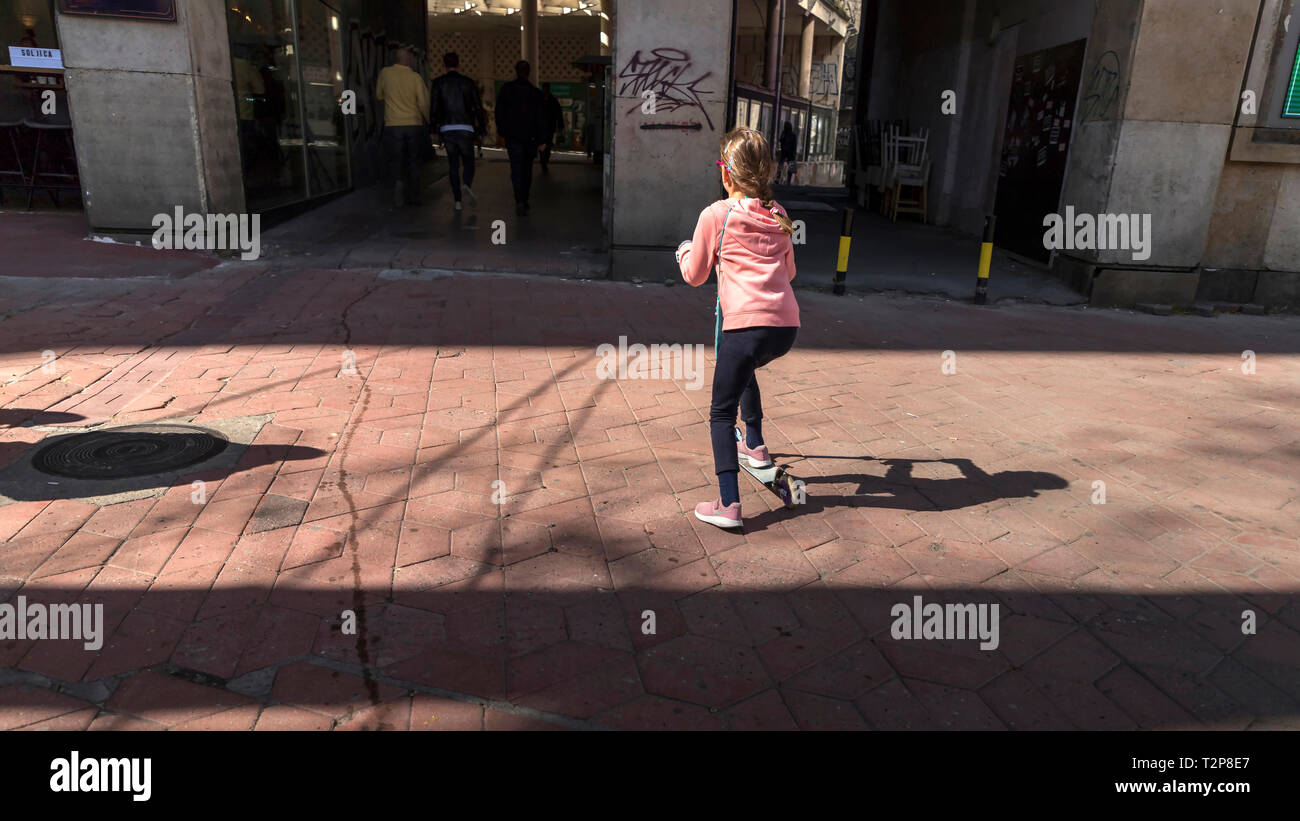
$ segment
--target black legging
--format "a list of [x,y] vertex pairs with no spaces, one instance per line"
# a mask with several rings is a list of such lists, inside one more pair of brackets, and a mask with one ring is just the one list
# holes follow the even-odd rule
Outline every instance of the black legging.
[[793,346],[798,329],[794,327],[754,327],[723,332],[719,348],[713,381],[710,420],[710,430],[715,463],[715,473],[736,472],[739,468],[734,428],[738,408],[745,425],[760,426],[762,417],[761,398],[754,371],[789,352]]

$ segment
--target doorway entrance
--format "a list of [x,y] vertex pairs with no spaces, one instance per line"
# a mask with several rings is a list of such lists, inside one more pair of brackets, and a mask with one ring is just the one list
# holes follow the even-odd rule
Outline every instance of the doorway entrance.
[[1075,109],[1086,44],[1085,39],[1022,55],[1015,61],[1004,133],[996,197],[997,245],[1046,264],[1051,254],[1043,242],[1043,217],[1058,211],[1068,158],[1068,147],[1077,116]]

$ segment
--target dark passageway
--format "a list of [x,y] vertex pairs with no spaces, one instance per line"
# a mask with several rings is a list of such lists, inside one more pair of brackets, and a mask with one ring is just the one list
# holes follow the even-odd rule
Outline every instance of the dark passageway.
[[[463,212],[453,211],[445,152],[424,167],[422,177],[422,207],[393,208],[390,183],[382,182],[359,190],[265,232],[264,258],[273,265],[321,268],[439,268],[498,271],[527,270],[531,272],[603,277],[607,266],[602,252],[601,169],[580,154],[554,154],[547,174],[534,167],[533,211],[527,218],[515,216],[505,150],[488,148],[476,163],[475,185],[476,205],[466,197]],[[499,219],[504,222],[504,233],[493,226]]]

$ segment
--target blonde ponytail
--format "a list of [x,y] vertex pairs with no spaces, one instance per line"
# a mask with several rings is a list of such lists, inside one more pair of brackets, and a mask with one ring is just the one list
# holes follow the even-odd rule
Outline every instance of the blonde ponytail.
[[785,214],[774,209],[776,205],[774,199],[760,201],[764,208],[768,209],[780,225],[786,234],[793,234],[794,230],[793,221]]

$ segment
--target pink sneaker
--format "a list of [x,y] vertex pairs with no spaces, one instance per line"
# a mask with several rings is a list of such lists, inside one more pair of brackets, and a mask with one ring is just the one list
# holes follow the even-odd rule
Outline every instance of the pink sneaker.
[[761,445],[756,448],[750,449],[743,440],[737,442],[738,456],[748,457],[750,466],[754,468],[764,468],[771,467],[773,463],[766,445]]
[[699,503],[695,509],[695,516],[702,521],[723,528],[733,529],[742,527],[741,510],[741,504],[737,502],[724,507],[719,499],[712,502]]

